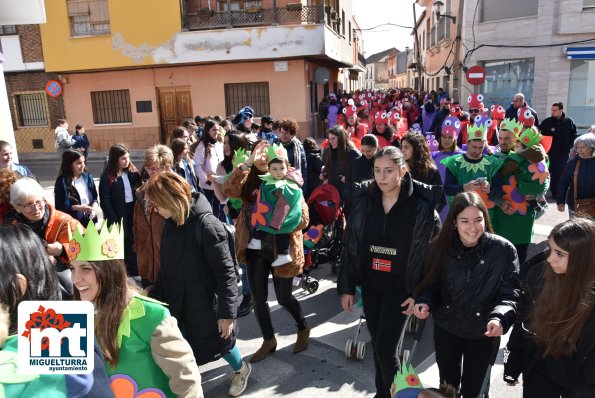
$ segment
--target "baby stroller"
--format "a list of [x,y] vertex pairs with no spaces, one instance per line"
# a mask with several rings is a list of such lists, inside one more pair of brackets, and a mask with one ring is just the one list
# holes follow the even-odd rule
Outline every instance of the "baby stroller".
[[325,184],[316,188],[309,197],[308,201],[310,224],[304,235],[305,264],[301,282],[303,289],[313,294],[318,288],[318,282],[310,276],[311,270],[326,262],[332,263],[331,267],[332,273],[336,272],[341,253],[341,244],[345,220],[341,206],[341,199],[338,190],[332,184]]

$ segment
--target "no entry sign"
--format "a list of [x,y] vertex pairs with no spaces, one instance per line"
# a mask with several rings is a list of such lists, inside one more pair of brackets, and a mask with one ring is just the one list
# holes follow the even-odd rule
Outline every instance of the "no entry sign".
[[60,82],[56,80],[50,80],[46,85],[46,91],[49,96],[53,97],[57,97],[61,95],[62,93],[62,86]]
[[469,68],[466,73],[466,78],[469,83],[473,85],[479,85],[483,83],[485,81],[486,77],[485,69],[478,65],[476,65]]

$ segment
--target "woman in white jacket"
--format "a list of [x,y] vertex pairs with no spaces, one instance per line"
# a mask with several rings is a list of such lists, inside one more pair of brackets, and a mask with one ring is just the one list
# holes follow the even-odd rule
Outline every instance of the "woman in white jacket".
[[220,136],[217,122],[209,118],[205,123],[204,128],[204,133],[194,155],[194,167],[195,173],[199,181],[199,186],[203,189],[205,196],[211,204],[214,215],[222,221],[226,221],[226,216],[221,205],[214,192],[214,185],[216,176],[217,166],[224,158],[224,147]]

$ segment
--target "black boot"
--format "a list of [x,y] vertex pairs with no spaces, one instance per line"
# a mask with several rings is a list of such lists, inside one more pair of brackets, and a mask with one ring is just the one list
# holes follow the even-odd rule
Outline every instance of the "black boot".
[[237,317],[242,317],[247,315],[252,311],[254,306],[253,303],[252,296],[249,294],[243,294],[243,299],[237,311]]

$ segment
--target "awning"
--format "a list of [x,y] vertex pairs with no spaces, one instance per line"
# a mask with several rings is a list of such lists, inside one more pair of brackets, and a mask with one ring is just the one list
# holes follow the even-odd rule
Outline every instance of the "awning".
[[595,59],[595,47],[567,47],[566,49],[567,59]]

